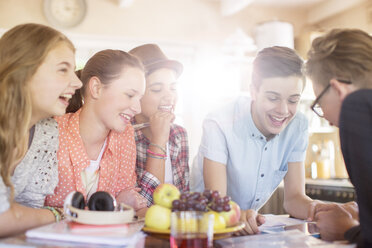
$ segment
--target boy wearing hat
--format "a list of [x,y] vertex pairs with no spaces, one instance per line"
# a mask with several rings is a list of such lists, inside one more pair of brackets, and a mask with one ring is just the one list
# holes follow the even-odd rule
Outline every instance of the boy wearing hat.
[[199,152],[192,171],[191,188],[198,191],[203,190],[203,186],[208,189],[217,190],[223,195],[227,194],[242,208],[241,220],[247,224],[243,233],[253,234],[259,232],[258,225],[264,223],[264,217],[257,214],[258,209],[263,206],[284,178],[284,207],[288,213],[295,217],[305,219],[308,215],[312,200],[305,195],[304,164],[305,155],[308,142],[308,124],[304,115],[296,112],[305,84],[305,80],[301,71],[303,62],[299,56],[291,49],[284,47],[270,47],[260,51],[254,61],[251,89],[251,97],[241,97],[207,116],[203,124],[203,134]]
[[144,124],[145,128],[135,130],[135,137],[137,148],[137,157],[136,164],[137,182],[142,189],[141,194],[148,199],[148,206],[153,203],[152,195],[156,187],[162,183],[168,183],[173,184],[181,191],[189,191],[189,167],[188,163],[189,153],[187,134],[185,128],[173,123],[175,118],[174,111],[177,101],[177,80],[182,72],[183,68],[182,64],[175,60],[169,60],[159,47],[155,44],[145,44],[131,50],[129,53],[138,57],[142,62],[145,68],[146,74],[146,88],[145,93],[141,100],[141,113],[135,116],[132,120],[132,124]]

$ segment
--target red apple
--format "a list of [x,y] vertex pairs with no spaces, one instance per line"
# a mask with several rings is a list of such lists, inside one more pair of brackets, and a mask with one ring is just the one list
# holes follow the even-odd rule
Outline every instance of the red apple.
[[172,201],[180,198],[180,192],[177,187],[171,184],[163,183],[165,184],[160,184],[155,190],[153,194],[153,198],[156,205],[157,204],[167,208],[172,208]]
[[231,210],[227,212],[225,211],[220,212],[219,214],[225,219],[226,225],[228,227],[230,227],[236,225],[239,221],[241,213],[241,212],[240,208],[238,204],[232,201],[229,202],[231,209]]

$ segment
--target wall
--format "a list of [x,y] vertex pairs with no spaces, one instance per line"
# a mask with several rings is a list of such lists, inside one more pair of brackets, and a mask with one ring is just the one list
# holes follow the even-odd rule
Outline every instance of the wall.
[[[78,26],[70,29],[62,30],[63,32],[107,36],[115,36],[131,38],[142,40],[186,42],[221,42],[230,34],[234,32],[236,28],[240,27],[247,33],[251,34],[255,23],[275,19],[292,22],[295,26],[295,31],[300,30],[303,24],[303,20],[301,11],[294,11],[290,9],[254,6],[247,8],[235,15],[228,17],[221,17],[218,1],[202,0],[135,0],[132,6],[128,8],[120,8],[115,0],[87,0],[88,8],[86,17],[82,23]],[[10,28],[18,24],[26,22],[35,22],[44,24],[48,24],[44,16],[42,6],[42,0],[0,0],[0,28]]]
[[354,28],[361,29],[369,33],[372,33],[372,2],[368,1],[363,1],[353,7],[339,13],[335,15],[310,25],[304,25],[302,31],[297,35],[295,44],[298,52],[306,59],[306,54],[309,49],[311,45],[311,41],[315,36],[323,33],[333,28]]

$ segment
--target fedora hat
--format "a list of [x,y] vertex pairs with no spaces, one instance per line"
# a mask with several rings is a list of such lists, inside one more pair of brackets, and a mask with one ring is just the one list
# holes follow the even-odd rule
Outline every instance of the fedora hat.
[[175,60],[171,60],[167,58],[158,45],[154,44],[145,44],[132,49],[129,53],[139,58],[144,65],[146,72],[146,76],[152,72],[157,69],[162,68],[167,68],[171,69],[175,71],[178,78],[183,70],[183,65],[179,62]]

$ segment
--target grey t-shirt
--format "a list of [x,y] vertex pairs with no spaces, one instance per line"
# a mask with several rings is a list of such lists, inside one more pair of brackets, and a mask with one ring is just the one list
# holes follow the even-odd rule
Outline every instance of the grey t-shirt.
[[[58,126],[56,121],[52,117],[38,122],[35,126],[35,133],[31,145],[22,161],[17,166],[11,179],[15,190],[15,202],[30,207],[37,208],[42,207],[46,196],[54,193],[54,190],[58,183],[58,163],[57,159],[58,141]],[[10,191],[5,185],[1,177],[0,178],[0,213],[5,212],[10,206],[9,198],[10,196]]]

